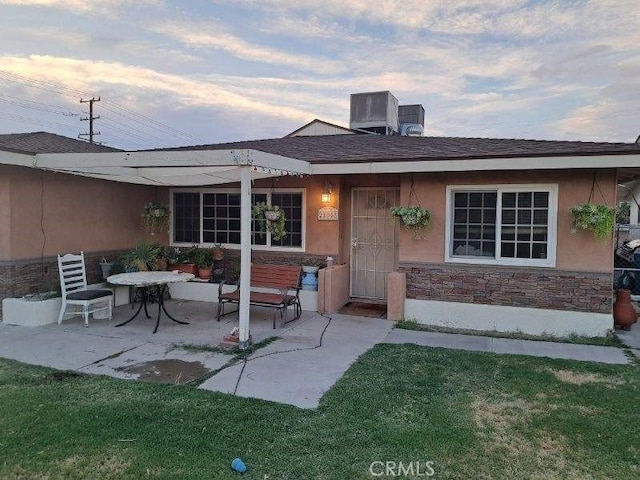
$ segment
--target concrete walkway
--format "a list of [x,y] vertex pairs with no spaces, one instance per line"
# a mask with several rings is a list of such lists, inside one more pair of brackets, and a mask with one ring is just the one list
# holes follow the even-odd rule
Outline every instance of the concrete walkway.
[[582,361],[588,361],[613,364],[625,364],[630,363],[630,359],[621,348],[601,346],[539,341],[510,339],[468,335],[393,329],[385,339],[385,342],[397,344],[410,343],[424,346],[497,353],[502,354],[512,354]]
[[326,391],[331,388],[357,358],[378,343],[410,343],[425,346],[623,364],[631,362],[620,348],[507,339],[393,329],[393,323],[387,320],[334,314],[331,318],[305,311],[300,319],[282,328],[271,329],[271,309],[252,308],[251,331],[255,343],[274,336],[279,338],[255,352],[244,361],[231,362],[234,356],[206,349],[217,345],[238,322],[233,314],[218,322],[214,320],[214,303],[174,300],[167,303],[167,309],[177,318],[189,321],[190,325],[179,325],[163,317],[157,334],[151,334],[155,321],[141,317],[120,328],[113,327],[133,314],[129,306],[116,307],[113,321],[93,320],[88,328],[84,328],[80,317],[73,318],[60,325],[49,325],[41,327],[19,327],[0,324],[0,356],[35,365],[122,378],[181,384],[196,383],[202,389],[290,404],[303,408],[315,408]]

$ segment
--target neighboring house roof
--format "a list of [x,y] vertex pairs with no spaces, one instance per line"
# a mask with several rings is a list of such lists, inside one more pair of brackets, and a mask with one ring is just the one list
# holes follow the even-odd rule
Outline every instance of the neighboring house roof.
[[307,161],[314,164],[329,163],[384,162],[417,160],[454,160],[496,158],[551,157],[640,154],[640,143],[605,143],[569,141],[445,137],[418,137],[367,135],[331,135],[329,136],[305,136],[204,145],[160,149],[156,151],[215,150],[252,149]]
[[[333,135],[365,133],[354,130],[318,119],[315,119],[310,122],[297,129],[285,136],[285,137],[304,136]],[[330,133],[314,133],[318,131],[327,132],[332,132]]]
[[87,142],[46,132],[33,132],[29,133],[9,134],[0,134],[0,150],[8,151],[16,153],[32,154],[45,153],[83,153],[110,152],[119,151],[118,149],[96,144],[92,144]]

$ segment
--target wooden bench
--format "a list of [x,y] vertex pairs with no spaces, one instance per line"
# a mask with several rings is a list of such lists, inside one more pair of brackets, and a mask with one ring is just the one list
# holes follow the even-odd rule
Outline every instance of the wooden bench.
[[[301,306],[299,298],[301,275],[301,267],[289,265],[260,265],[252,264],[251,268],[250,291],[250,305],[274,308],[273,321],[273,326],[275,330],[276,318],[276,313],[280,311],[281,325],[288,323],[287,312],[290,306],[294,306],[295,317],[291,321],[299,318],[301,314]],[[234,292],[222,293],[223,281],[219,285],[218,295],[219,299],[217,317],[218,322],[224,316],[237,310],[230,311],[225,313],[225,304],[231,303],[239,304],[240,297],[239,284]]]

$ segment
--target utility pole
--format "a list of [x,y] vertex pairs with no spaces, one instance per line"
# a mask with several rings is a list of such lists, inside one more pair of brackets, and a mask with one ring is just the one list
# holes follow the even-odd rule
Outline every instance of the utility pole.
[[81,99],[79,103],[89,103],[89,117],[80,118],[81,121],[89,121],[89,133],[81,133],[77,136],[80,138],[89,136],[89,143],[94,143],[93,139],[94,135],[100,135],[100,132],[94,132],[93,121],[101,117],[98,115],[94,117],[93,114],[93,106],[94,102],[99,102],[101,97],[96,98],[92,97],[91,99],[85,100]]

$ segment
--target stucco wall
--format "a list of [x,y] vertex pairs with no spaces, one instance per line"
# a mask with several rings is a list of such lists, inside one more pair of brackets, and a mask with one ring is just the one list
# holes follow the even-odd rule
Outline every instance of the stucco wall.
[[9,167],[0,165],[0,259],[8,258],[10,249],[10,236],[11,232],[10,217],[10,178],[8,174]]
[[[305,178],[293,177],[281,177],[277,182],[269,180],[255,181],[254,188],[277,188],[305,188],[306,202],[306,219],[305,252],[312,255],[327,256],[338,256],[340,244],[340,232],[346,229],[343,216],[337,221],[318,220],[318,210],[325,206],[337,208],[341,207],[341,177],[314,176]],[[327,204],[322,204],[321,195],[326,181],[331,182],[332,186],[331,202]]]
[[[575,235],[571,234],[571,217],[569,213],[570,207],[586,202],[589,197],[593,181],[593,170],[554,170],[553,171],[477,172],[422,174],[413,174],[413,186],[422,207],[430,209],[432,216],[432,224],[425,240],[413,240],[411,232],[402,229],[400,243],[399,260],[405,262],[444,263],[446,219],[445,215],[446,187],[452,185],[538,184],[558,184],[558,211],[556,268],[563,270],[602,272],[611,272],[613,267],[612,241],[596,242],[590,232],[579,232]],[[594,190],[594,202],[615,206],[616,184],[616,171],[611,170],[598,170],[597,185]],[[401,205],[407,204],[411,187],[411,175],[404,175],[401,181]],[[600,192],[605,196],[604,201]]]
[[[166,189],[99,180],[20,167],[3,167],[2,176],[10,177],[9,198],[8,202],[9,222],[0,215],[0,260],[11,260],[33,258],[83,250],[87,252],[113,250],[132,247],[139,239],[151,239],[165,243],[169,240],[165,234],[152,237],[142,228],[141,211],[145,203],[152,200],[166,201],[168,197]],[[7,196],[6,191],[0,183],[0,195]]]

